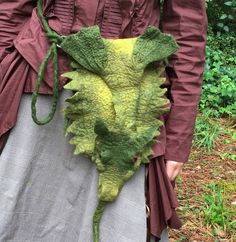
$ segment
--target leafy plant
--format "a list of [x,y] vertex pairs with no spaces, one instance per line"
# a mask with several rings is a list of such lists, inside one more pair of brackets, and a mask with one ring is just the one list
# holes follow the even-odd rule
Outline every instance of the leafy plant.
[[228,116],[236,119],[236,57],[236,53],[232,46],[236,40],[236,36],[225,35],[223,36],[215,36],[210,29],[208,39],[208,43],[206,49],[206,61],[204,74],[204,78],[203,89],[199,107],[200,111],[203,112],[209,109],[212,117]]
[[224,13],[220,16],[220,20],[217,25],[218,27],[227,32],[231,31],[230,30],[230,26],[229,28],[231,22],[234,20],[235,20],[234,13],[235,15],[236,5],[236,0],[233,0],[229,1],[225,1],[224,4],[225,5],[229,7],[228,10],[229,11]]
[[213,29],[215,33],[221,33],[235,31],[236,13],[236,0],[208,0],[206,1],[207,7],[207,12],[209,23],[209,24]]

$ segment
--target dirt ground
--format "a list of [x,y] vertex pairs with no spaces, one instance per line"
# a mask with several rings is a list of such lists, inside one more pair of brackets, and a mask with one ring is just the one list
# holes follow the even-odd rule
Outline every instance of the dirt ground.
[[[180,176],[177,180],[177,184],[176,189],[179,202],[178,212],[183,223],[181,230],[174,230],[170,231],[170,242],[190,241],[191,242],[215,242],[219,241],[236,242],[236,229],[228,229],[226,224],[236,220],[236,162],[235,158],[236,152],[236,140],[231,135],[236,131],[234,126],[226,120],[220,120],[223,127],[227,132],[216,139],[216,144],[214,150],[210,153],[205,152],[201,149],[197,148],[193,146],[189,162],[185,164],[184,168]],[[206,188],[210,185],[208,184],[219,184],[223,189],[223,194],[225,206],[233,212],[225,223],[223,228],[216,224],[212,225],[208,224],[204,219],[206,212],[204,208],[204,197],[208,195],[213,196],[210,190]]]

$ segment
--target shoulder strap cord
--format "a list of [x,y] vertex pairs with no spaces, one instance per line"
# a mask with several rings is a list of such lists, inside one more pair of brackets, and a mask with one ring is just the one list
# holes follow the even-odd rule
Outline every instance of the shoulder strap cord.
[[[63,37],[58,34],[50,28],[43,14],[43,0],[38,0],[37,5],[37,12],[45,31],[49,41],[51,45],[46,55],[39,68],[37,80],[34,92],[33,91],[32,98],[31,108],[32,114],[32,118],[36,124],[40,125],[44,125],[50,122],[52,119],[55,113],[58,101],[59,95],[59,81],[58,77],[59,73],[58,68],[58,62],[57,45],[58,45],[62,42],[63,38]],[[45,70],[48,63],[51,58],[52,58],[53,62],[53,101],[50,112],[49,113],[45,119],[39,120],[37,116],[36,105],[38,94],[42,81]]]

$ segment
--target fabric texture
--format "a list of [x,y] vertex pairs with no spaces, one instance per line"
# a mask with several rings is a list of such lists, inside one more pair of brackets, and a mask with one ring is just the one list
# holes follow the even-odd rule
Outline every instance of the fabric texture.
[[[168,230],[166,229],[164,230],[163,231],[161,235],[161,240],[160,238],[159,242],[169,242],[168,234]],[[152,235],[151,240],[150,242],[156,242],[156,238],[153,236]]]
[[[64,99],[72,93],[63,92],[55,118],[49,125],[41,127],[35,124],[31,118],[31,95],[24,94],[21,102],[17,124],[12,131],[0,158],[0,178],[1,182],[0,191],[0,242],[16,241],[63,242],[92,242],[92,217],[97,204],[97,182],[98,176],[95,165],[87,158],[73,155],[73,146],[69,144],[63,133],[64,122],[61,110],[65,104]],[[144,188],[144,165],[136,174],[123,188],[118,198],[114,203],[107,205],[101,222],[100,233],[101,242],[144,242],[146,238],[146,218]],[[50,105],[50,98],[46,96],[39,96],[39,115],[45,115]]]
[[181,228],[181,223],[175,210],[178,206],[178,202],[173,186],[168,177],[166,172],[165,161],[164,156],[159,156],[161,157],[154,158],[150,163],[146,170],[146,195],[147,203],[151,212],[148,218],[149,232],[157,238],[160,238],[161,232],[168,226],[172,228]]

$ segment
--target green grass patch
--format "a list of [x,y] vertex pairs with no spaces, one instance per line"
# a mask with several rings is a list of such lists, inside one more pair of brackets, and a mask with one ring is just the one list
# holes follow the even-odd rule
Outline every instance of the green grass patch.
[[225,182],[226,183],[216,183],[214,182],[204,186],[204,193],[202,196],[203,205],[201,209],[203,212],[204,219],[204,223],[212,228],[213,232],[216,237],[218,236],[218,232],[219,230],[223,231],[228,234],[232,234],[236,230],[235,209],[229,205],[232,194],[235,189],[236,182],[229,183]]
[[223,131],[221,127],[218,123],[216,119],[212,118],[210,118],[210,114],[209,112],[205,112],[205,113],[198,117],[196,122],[194,136],[194,142],[193,142],[196,147],[201,148],[210,153],[211,153],[215,146],[215,142],[216,138],[217,137],[223,133]]

